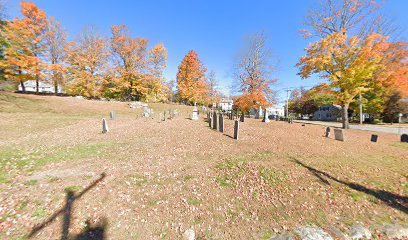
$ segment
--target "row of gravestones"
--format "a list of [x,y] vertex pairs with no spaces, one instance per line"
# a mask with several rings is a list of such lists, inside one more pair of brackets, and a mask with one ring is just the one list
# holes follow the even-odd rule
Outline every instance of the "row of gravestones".
[[[335,140],[341,141],[345,141],[345,137],[343,129],[334,128],[334,134]],[[400,136],[400,141],[406,143],[408,143],[408,134],[405,134],[405,133]],[[370,140],[372,142],[377,142],[378,140],[378,135],[374,134],[372,134]],[[330,127],[326,127],[325,132],[325,137],[330,137],[331,131]]]
[[[224,115],[222,112],[212,111],[213,112],[208,111],[207,114],[207,118],[209,125],[209,127],[222,133],[224,133]],[[234,127],[234,134],[233,138],[236,140],[238,140],[239,136],[239,121],[237,120],[235,120]],[[231,113],[227,113],[227,118],[231,120],[235,119],[234,118],[233,114]],[[241,119],[243,119],[243,115],[241,115]]]
[[[179,111],[177,110],[170,109],[170,110],[165,111],[164,110],[163,115],[160,115],[160,119],[163,121],[167,121],[165,120],[168,119],[170,120],[180,115]],[[102,133],[106,133],[109,132],[109,128],[107,122],[105,118],[103,118],[102,121]],[[148,117],[153,115],[153,109],[150,108],[146,110],[145,109],[142,116],[144,117]],[[115,120],[116,118],[116,113],[115,111],[111,111],[110,114],[110,118],[111,120]],[[135,115],[138,117],[139,117],[139,115]],[[168,113],[168,118],[167,116]]]

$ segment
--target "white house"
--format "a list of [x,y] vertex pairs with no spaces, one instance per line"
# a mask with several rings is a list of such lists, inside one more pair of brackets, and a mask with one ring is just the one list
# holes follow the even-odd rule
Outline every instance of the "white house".
[[233,106],[233,100],[228,98],[223,98],[219,104],[218,103],[218,107],[219,107],[224,111],[231,111]]
[[282,117],[285,115],[285,109],[282,105],[282,107],[276,106],[271,106],[273,107],[269,107],[266,109],[269,115],[275,116]]
[[341,106],[332,104],[326,104],[319,107],[319,108],[314,114],[313,120],[329,121],[337,121],[341,116]]
[[[55,93],[54,85],[50,83],[40,81],[39,84],[39,92],[46,93]],[[23,83],[25,87],[25,91],[28,92],[36,92],[36,81],[34,80],[28,80]],[[58,92],[56,93],[64,93],[61,85],[58,85]],[[21,84],[19,84],[18,87],[18,91],[23,91]]]

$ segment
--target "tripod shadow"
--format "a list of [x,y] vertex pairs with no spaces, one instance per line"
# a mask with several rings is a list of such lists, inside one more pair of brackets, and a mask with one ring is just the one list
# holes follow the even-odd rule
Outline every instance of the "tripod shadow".
[[31,238],[45,227],[56,219],[59,215],[63,215],[62,229],[61,236],[61,240],[75,239],[76,240],[83,240],[88,239],[101,240],[105,239],[105,230],[107,225],[107,221],[104,217],[100,223],[92,226],[91,221],[88,219],[86,223],[87,225],[83,232],[74,238],[70,238],[69,234],[69,230],[71,223],[73,206],[74,202],[83,196],[87,192],[94,187],[106,177],[106,173],[102,173],[100,177],[83,190],[76,195],[74,191],[66,190],[66,199],[64,207],[57,211],[46,220],[40,224],[34,227],[30,233],[29,232],[28,238]]
[[[359,184],[338,179],[325,172],[316,169],[303,163],[297,159],[293,159],[293,161],[308,170],[321,181],[325,184],[331,185],[327,179],[337,182],[357,191],[370,195],[380,200],[385,204],[393,208],[408,214],[408,197],[393,193],[388,191],[371,189]],[[323,178],[325,177],[328,179]]]

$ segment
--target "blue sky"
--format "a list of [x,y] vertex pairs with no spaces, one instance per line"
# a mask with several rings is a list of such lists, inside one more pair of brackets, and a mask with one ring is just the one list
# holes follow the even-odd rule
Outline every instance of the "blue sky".
[[[229,86],[234,83],[231,72],[233,63],[233,55],[236,51],[243,35],[251,32],[262,31],[266,32],[269,37],[269,44],[279,64],[274,75],[279,81],[272,87],[277,91],[280,100],[284,99],[285,93],[282,89],[288,87],[311,86],[321,81],[316,79],[301,80],[296,74],[298,70],[294,67],[300,56],[304,54],[303,50],[311,40],[302,38],[298,31],[303,28],[302,23],[308,9],[313,7],[317,0],[302,0],[260,1],[252,0],[244,1],[200,0],[180,1],[160,0],[156,1],[152,0],[127,1],[123,0],[110,1],[96,0],[33,0],[37,5],[59,21],[69,33],[69,37],[73,39],[85,26],[90,24],[95,25],[105,36],[110,36],[110,25],[126,23],[134,37],[145,37],[149,39],[151,46],[160,42],[164,43],[169,52],[168,66],[165,72],[166,79],[176,79],[177,68],[181,60],[188,51],[192,49],[196,50],[200,58],[209,70],[215,70],[222,92],[229,95]],[[389,0],[385,2],[383,10],[402,27],[408,27],[408,0]],[[6,0],[9,17],[19,16],[19,0]],[[407,30],[402,37],[407,40]]]

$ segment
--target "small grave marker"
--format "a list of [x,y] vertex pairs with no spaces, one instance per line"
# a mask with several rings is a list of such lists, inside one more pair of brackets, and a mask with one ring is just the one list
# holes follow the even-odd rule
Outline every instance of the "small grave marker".
[[163,116],[163,121],[166,121],[166,111],[164,111]]
[[235,120],[234,129],[234,139],[237,140],[238,140],[239,136],[239,121],[237,120]]
[[106,133],[109,132],[109,128],[108,127],[107,122],[104,117],[102,120],[102,133]]
[[330,127],[326,127],[325,133],[325,137],[330,137],[331,130]]
[[190,119],[194,120],[198,120],[198,110],[196,106],[195,106],[192,113],[192,118]]
[[402,143],[403,142],[408,143],[408,134],[402,134],[400,139]]
[[211,113],[208,119],[210,129],[211,127],[212,129],[212,118]]
[[371,142],[377,142],[378,140],[378,135],[374,134],[372,134],[371,137]]
[[344,135],[343,129],[339,129],[335,128],[334,131],[335,136],[335,140],[342,141],[344,141],[345,140]]
[[116,118],[116,113],[113,111],[111,111],[110,114],[110,119],[113,120]]
[[242,113],[242,115],[240,117],[240,122],[244,122],[245,120],[244,113]]

